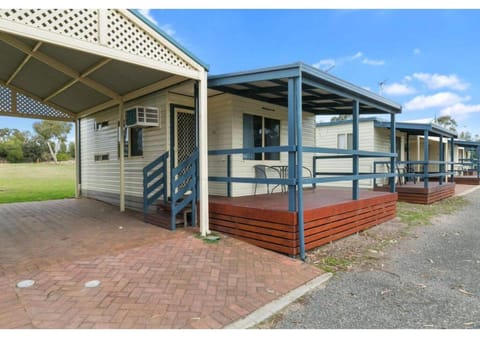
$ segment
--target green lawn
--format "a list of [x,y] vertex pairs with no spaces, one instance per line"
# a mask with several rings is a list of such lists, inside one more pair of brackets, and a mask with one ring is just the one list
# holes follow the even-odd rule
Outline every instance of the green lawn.
[[73,198],[75,195],[75,165],[71,163],[53,164],[42,163],[38,164],[32,164],[0,164],[0,203],[6,203],[30,201],[37,201],[68,198]]

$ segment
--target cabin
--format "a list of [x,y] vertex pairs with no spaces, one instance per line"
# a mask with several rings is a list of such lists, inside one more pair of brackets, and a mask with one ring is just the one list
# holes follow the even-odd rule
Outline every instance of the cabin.
[[[304,259],[306,251],[394,218],[397,196],[395,189],[395,116],[402,111],[400,105],[308,65],[300,63],[207,77],[208,66],[134,10],[112,9],[1,9],[0,14],[0,52],[3,57],[0,75],[0,114],[9,116],[68,121],[75,123],[76,155],[76,196],[101,200],[118,206],[122,212],[129,209],[143,212],[144,221],[173,230],[179,225],[199,225],[201,235],[206,236],[211,228],[275,251]],[[315,131],[315,116],[343,114],[352,116],[352,149],[318,146]],[[360,115],[385,115],[390,124],[389,148],[381,152],[361,150],[359,125]],[[352,166],[351,175],[316,176],[316,163],[326,158],[349,160]],[[360,159],[381,158],[391,162],[390,171],[365,174],[360,171]],[[361,182],[373,179],[389,180],[388,191],[368,191],[361,188]],[[348,187],[338,189],[326,188],[321,183],[347,181]]]
[[[454,172],[455,155],[458,151],[458,147],[454,144],[456,133],[431,123],[396,122],[396,151],[397,156],[395,168],[397,174],[396,189],[400,201],[405,201],[413,203],[429,204],[454,195],[455,185],[453,178]],[[359,141],[365,149],[376,151],[384,151],[387,146],[390,123],[371,116],[360,121],[363,138]],[[338,145],[342,137],[351,126],[352,121],[348,120],[317,123],[318,146],[325,146]],[[384,159],[363,159],[360,165],[363,172],[368,173],[376,173],[390,170],[390,163]],[[349,165],[338,161],[330,161],[321,162],[316,171],[317,175],[328,175],[332,167],[338,167],[345,172],[351,169]],[[373,179],[364,183],[364,187],[380,191],[388,189],[388,183],[384,180]],[[349,147],[348,141],[344,146]]]
[[[0,73],[0,114],[8,116],[68,121],[75,123],[76,163],[76,195],[101,200],[118,206],[122,212],[126,209],[155,210],[157,202],[170,200],[170,218],[165,219],[165,226],[174,226],[173,220],[188,205],[199,218],[200,232],[205,236],[208,232],[207,101],[207,78],[208,66],[175,41],[135,10],[113,9],[0,9],[0,54],[2,58]],[[187,88],[190,96],[175,95],[175,87]]]
[[[294,64],[221,75],[209,76],[209,191],[210,195],[209,216],[211,229],[230,234],[259,246],[294,256],[305,257],[305,251],[376,225],[394,217],[397,197],[394,188],[394,170],[388,173],[366,174],[359,172],[359,164],[362,158],[386,158],[394,162],[395,156],[395,128],[391,128],[389,149],[385,151],[366,151],[360,148],[359,140],[363,137],[359,127],[360,116],[366,114],[385,115],[395,127],[395,116],[402,111],[399,105],[375,94],[303,63]],[[335,146],[319,147],[316,139],[315,126],[316,116],[329,115],[334,113],[352,115],[352,149],[345,149]],[[350,161],[353,171],[348,175],[339,174],[329,177],[314,176],[316,163],[325,158],[336,158]],[[362,180],[389,179],[391,183],[391,190],[379,192],[360,189]],[[326,182],[347,182],[347,188],[329,188],[319,185]]]

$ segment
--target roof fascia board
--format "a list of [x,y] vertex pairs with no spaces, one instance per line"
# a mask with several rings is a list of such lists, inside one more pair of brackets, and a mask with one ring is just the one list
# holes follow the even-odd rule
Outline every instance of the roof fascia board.
[[248,82],[253,82],[264,81],[287,78],[300,77],[300,70],[298,66],[294,65],[295,66],[289,66],[282,68],[278,68],[260,69],[255,71],[234,73],[220,75],[214,76],[209,77],[208,82],[208,86],[211,87],[240,84]]
[[152,35],[159,35],[167,41],[163,42],[165,45],[176,53],[181,55],[184,58],[191,64],[195,65],[198,70],[202,68],[207,71],[209,70],[209,66],[184,47],[173,38],[141,14],[138,10],[134,9],[130,9],[126,10],[122,9],[117,9],[123,14],[127,17],[146,30]]
[[319,89],[325,90],[331,93],[333,93],[350,99],[368,105],[386,113],[387,114],[393,114],[401,112],[394,109],[394,108],[375,103],[374,101],[368,100],[356,95],[349,92],[342,91],[342,88],[334,88],[334,87],[312,79],[307,79],[303,77],[303,83]]
[[374,93],[353,84],[332,75],[322,71],[312,66],[308,65],[304,63],[301,63],[301,69],[308,74],[317,78],[319,78],[325,81],[333,84],[341,88],[346,89],[357,97],[365,97],[369,103],[371,101],[376,101],[383,105],[390,107],[389,109],[397,112],[397,113],[401,111],[402,107],[398,104]]

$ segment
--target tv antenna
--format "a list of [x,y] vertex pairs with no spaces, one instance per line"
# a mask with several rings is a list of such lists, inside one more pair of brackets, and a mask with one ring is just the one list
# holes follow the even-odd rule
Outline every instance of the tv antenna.
[[388,80],[389,79],[385,79],[382,81],[378,82],[379,90],[379,95],[382,95],[383,93],[384,87]]
[[327,73],[331,70],[337,65],[333,64],[332,65],[325,69],[324,72]]

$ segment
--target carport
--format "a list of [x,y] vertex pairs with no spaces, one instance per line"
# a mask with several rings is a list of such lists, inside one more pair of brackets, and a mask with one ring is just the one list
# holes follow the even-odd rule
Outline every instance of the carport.
[[[127,102],[154,92],[181,85],[191,84],[196,97],[199,133],[199,174],[200,230],[204,236],[208,231],[207,126],[207,66],[163,32],[134,10],[114,9],[0,9],[0,115],[29,118],[71,121],[75,123],[76,154],[81,154],[80,120],[94,113],[113,107],[118,107],[120,126],[124,125],[123,105]],[[120,210],[125,211],[124,145],[123,128],[120,128]],[[76,196],[81,195],[81,165],[76,160]]]

